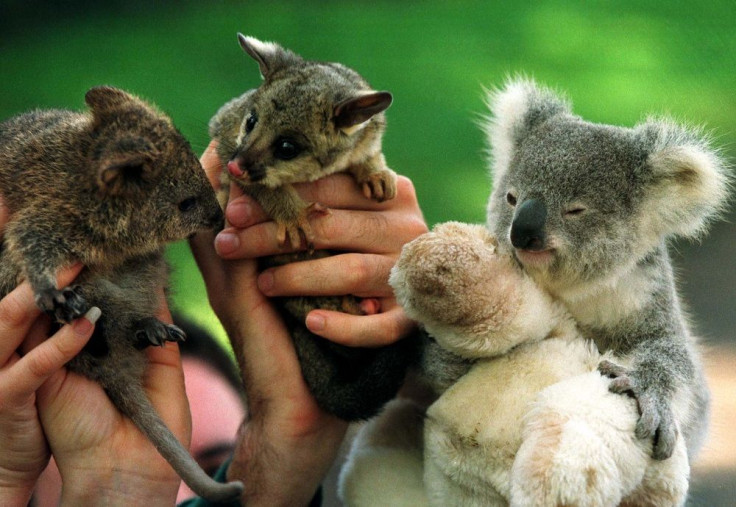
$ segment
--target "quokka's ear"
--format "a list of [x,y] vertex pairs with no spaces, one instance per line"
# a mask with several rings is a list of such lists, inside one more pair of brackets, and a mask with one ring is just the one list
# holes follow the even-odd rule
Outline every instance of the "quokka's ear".
[[85,101],[92,111],[97,114],[116,109],[125,104],[137,101],[135,97],[120,89],[108,86],[99,86],[89,89],[85,95]]
[[97,164],[97,182],[99,190],[103,195],[116,196],[133,195],[158,174],[159,169],[155,163],[158,151],[146,138],[126,136],[117,139],[102,149]]
[[241,46],[245,52],[257,61],[262,76],[266,81],[278,70],[303,61],[301,57],[273,42],[264,42],[252,37],[237,33],[238,39]]
[[516,148],[534,127],[559,114],[571,114],[571,107],[567,100],[548,89],[538,86],[534,81],[523,78],[514,78],[508,80],[503,88],[489,91],[487,97],[487,104],[491,114],[480,123],[485,132],[492,159],[492,171],[496,179],[505,172]]
[[333,107],[333,121],[336,127],[349,135],[360,129],[363,125],[375,115],[384,111],[392,104],[392,96],[389,92],[383,91],[377,92],[369,91],[342,101]]
[[640,217],[643,233],[662,236],[677,235],[695,238],[704,232],[710,220],[723,212],[728,200],[731,179],[728,166],[717,149],[713,148],[709,139],[701,130],[683,127],[668,120],[650,120],[636,127],[635,132],[651,147],[644,166],[646,183]]

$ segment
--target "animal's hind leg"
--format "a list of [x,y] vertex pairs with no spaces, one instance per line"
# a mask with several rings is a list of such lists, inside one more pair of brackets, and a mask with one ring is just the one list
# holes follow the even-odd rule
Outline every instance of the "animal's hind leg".
[[179,342],[185,341],[186,336],[183,330],[176,326],[164,323],[154,317],[147,317],[137,322],[135,326],[135,346],[141,349],[152,345],[159,346],[163,346],[166,341]]

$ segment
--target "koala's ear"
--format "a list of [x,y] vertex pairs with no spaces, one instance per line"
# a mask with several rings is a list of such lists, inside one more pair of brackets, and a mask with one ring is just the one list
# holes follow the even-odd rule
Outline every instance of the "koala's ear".
[[99,114],[114,110],[127,103],[137,101],[134,97],[126,92],[117,88],[106,86],[100,86],[89,89],[85,95],[85,102],[95,114]]
[[240,44],[244,51],[254,59],[258,63],[260,72],[263,78],[267,81],[277,70],[297,63],[303,61],[301,57],[273,42],[263,42],[255,38],[238,33],[237,35]]
[[728,167],[718,151],[711,146],[708,138],[699,130],[689,129],[666,120],[650,120],[636,128],[635,132],[652,145],[644,166],[649,174],[649,187],[645,189],[641,210],[642,232],[660,237],[672,234],[695,238],[704,231],[709,221],[723,211],[727,202],[730,185]]
[[487,102],[491,115],[481,124],[485,131],[493,160],[493,172],[496,180],[504,173],[518,145],[533,128],[551,117],[561,114],[571,114],[571,107],[565,99],[548,89],[539,86],[531,80],[522,78],[516,78],[508,81],[501,90],[492,90],[488,93]]
[[125,136],[115,140],[103,149],[97,164],[97,184],[102,195],[117,196],[133,195],[140,190],[143,185],[157,175],[158,169],[154,162],[159,152],[146,138]]
[[363,125],[375,115],[384,111],[392,104],[392,95],[388,92],[382,91],[380,92],[367,92],[340,102],[333,108],[333,121],[336,127],[349,135],[360,129]]

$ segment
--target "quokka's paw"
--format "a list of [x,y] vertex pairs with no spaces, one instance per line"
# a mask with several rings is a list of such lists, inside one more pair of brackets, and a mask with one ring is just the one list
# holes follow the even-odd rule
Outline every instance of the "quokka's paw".
[[299,249],[302,244],[302,238],[309,250],[313,252],[315,235],[309,221],[309,217],[315,214],[322,215],[330,215],[329,209],[316,202],[310,204],[302,209],[297,216],[290,220],[276,220],[277,226],[277,240],[280,247],[285,247],[290,244],[292,248]]
[[371,199],[381,202],[392,199],[396,196],[396,174],[391,169],[381,169],[369,174],[365,180],[360,182],[365,197]]
[[90,307],[86,300],[79,292],[79,287],[76,286],[72,287],[66,287],[59,290],[54,288],[41,291],[35,297],[35,302],[40,309],[55,318],[57,322],[61,322],[68,323],[83,315],[88,311]]
[[621,366],[610,361],[604,360],[599,364],[598,369],[602,374],[612,379],[609,389],[612,393],[630,395],[637,400],[640,415],[635,431],[637,438],[644,439],[653,438],[653,443],[652,457],[657,460],[663,460],[668,458],[673,454],[678,434],[672,411],[668,400],[654,389],[643,381],[637,370]]
[[174,342],[182,342],[186,340],[186,335],[183,330],[176,326],[171,324],[167,324],[153,317],[141,319],[136,325],[137,330],[135,331],[136,347],[141,349],[152,345],[157,346],[163,346],[165,342],[169,341]]

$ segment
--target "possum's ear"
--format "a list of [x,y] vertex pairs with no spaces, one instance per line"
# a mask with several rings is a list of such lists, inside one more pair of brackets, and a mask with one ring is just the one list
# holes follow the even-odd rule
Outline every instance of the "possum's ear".
[[375,115],[387,109],[392,104],[392,95],[388,92],[382,91],[380,92],[368,92],[343,101],[337,104],[333,110],[333,121],[336,127],[349,135],[360,129],[363,125]]
[[261,75],[266,81],[278,70],[302,61],[301,57],[273,42],[263,42],[255,38],[238,33],[238,39],[241,46],[245,52],[258,62]]
[[493,161],[493,172],[496,181],[506,170],[515,150],[520,142],[525,138],[534,127],[554,116],[561,114],[571,114],[571,109],[569,104],[565,99],[548,89],[540,87],[530,80],[518,78],[508,81],[501,90],[492,90],[488,93],[487,102],[491,114],[481,123],[486,134]]
[[97,182],[100,192],[104,195],[132,195],[139,190],[158,173],[159,169],[154,162],[158,153],[155,147],[145,138],[127,136],[118,139],[106,146],[100,156],[97,167]]
[[101,113],[115,109],[126,103],[137,100],[133,96],[122,90],[113,87],[105,86],[98,86],[90,89],[85,96],[85,101],[92,111],[96,113]]
[[709,139],[699,130],[689,129],[666,120],[651,120],[635,128],[635,132],[651,147],[644,166],[646,186],[643,193],[639,219],[642,234],[657,238],[669,235],[680,235],[688,237],[696,237],[704,231],[710,219],[722,212],[727,200],[729,189],[729,175],[727,165],[717,150],[710,146]]

